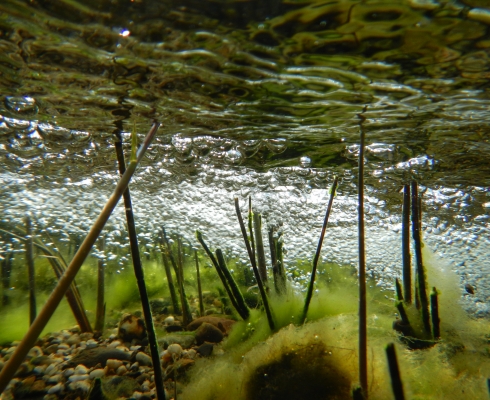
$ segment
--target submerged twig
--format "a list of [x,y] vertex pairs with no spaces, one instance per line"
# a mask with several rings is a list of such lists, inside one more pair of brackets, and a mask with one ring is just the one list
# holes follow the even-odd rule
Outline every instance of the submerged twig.
[[417,275],[417,285],[418,293],[422,315],[422,321],[426,332],[431,334],[429,307],[429,304],[426,287],[426,280],[425,271],[422,258],[422,247],[420,229],[421,224],[419,219],[420,215],[419,207],[418,186],[416,181],[412,181],[411,185],[412,225],[412,233],[414,242],[416,263],[417,267],[416,269]]
[[338,183],[338,177],[334,176],[334,181],[331,188],[329,200],[322,228],[313,262],[313,265],[306,297],[302,315],[300,320],[300,324],[304,323],[306,319],[310,302],[312,297],[315,278],[316,276],[316,272],[320,256],[322,246],[328,222],[329,217],[332,207]]
[[389,343],[386,348],[386,354],[387,356],[392,388],[395,400],[403,400],[405,399],[402,382],[399,369],[396,353],[395,347],[393,343]]
[[28,274],[29,294],[29,320],[31,325],[34,321],[37,313],[36,308],[35,283],[34,257],[33,250],[33,246],[32,227],[31,220],[28,215],[25,220],[26,228],[26,243],[25,241],[26,258]]
[[194,254],[196,269],[196,274],[198,289],[199,306],[200,316],[204,316],[204,309],[203,298],[201,282],[200,272],[198,256],[197,250],[194,250]]
[[242,234],[244,238],[246,247],[251,261],[252,267],[259,290],[264,308],[267,316],[269,326],[272,332],[275,330],[275,326],[271,309],[268,300],[265,288],[260,276],[250,244],[247,238],[247,234],[246,230],[240,210],[238,198],[235,198],[235,207],[237,216]]
[[[141,263],[140,255],[131,198],[129,187],[126,187],[123,194],[130,246],[133,263],[134,271],[139,291],[148,338],[148,342],[154,371],[155,388],[158,400],[165,400],[165,394],[162,369],[160,361],[158,344],[157,340],[147,291],[144,276],[144,272]],[[122,139],[119,129],[115,134],[116,135],[115,146],[120,174],[123,176],[126,170],[125,162],[122,147]],[[131,162],[134,161],[136,148],[135,144],[136,132],[133,132],[133,141]]]
[[409,304],[412,302],[412,280],[411,267],[410,244],[410,238],[409,234],[410,228],[410,185],[404,185],[402,213],[402,250],[403,272],[404,301]]
[[54,313],[56,309],[97,239],[128,184],[146,150],[154,137],[159,125],[158,123],[154,123],[143,144],[138,151],[136,161],[132,161],[129,165],[125,173],[119,181],[113,193],[102,210],[65,272],[26,334],[0,372],[0,394],[4,390],[31,348]]
[[[360,143],[358,169],[358,239],[359,273],[359,369],[360,383],[364,399],[368,399],[367,354],[367,315],[366,282],[365,240],[364,223],[364,149],[365,135],[363,123],[366,119],[363,114],[357,114],[360,121]],[[363,113],[366,109],[364,107]]]

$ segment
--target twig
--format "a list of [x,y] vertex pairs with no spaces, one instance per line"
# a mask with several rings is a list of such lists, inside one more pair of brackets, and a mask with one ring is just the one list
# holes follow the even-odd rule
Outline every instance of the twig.
[[429,307],[429,303],[427,295],[425,270],[423,264],[421,247],[420,226],[419,216],[420,216],[419,210],[418,187],[417,182],[412,181],[411,185],[412,209],[412,231],[414,243],[417,268],[417,277],[418,291],[422,315],[422,321],[426,332],[431,334]]
[[316,273],[321,251],[322,246],[328,222],[329,217],[332,207],[338,183],[338,177],[335,175],[334,180],[332,187],[330,191],[330,195],[328,204],[321,232],[318,243],[317,248],[313,262],[313,266],[304,306],[302,316],[300,320],[300,324],[304,323],[306,319],[310,302],[313,294],[313,290]]
[[[359,264],[359,367],[360,383],[362,390],[362,394],[366,400],[368,397],[367,354],[367,310],[366,287],[366,272],[365,249],[364,208],[364,149],[365,133],[363,127],[363,123],[366,119],[363,114],[358,114],[360,129],[360,147],[359,152],[358,175],[358,242]],[[363,113],[366,109],[364,107]]]
[[31,325],[34,321],[37,313],[36,308],[35,283],[35,276],[34,261],[33,246],[32,227],[31,220],[29,216],[25,217],[26,231],[26,240],[25,242],[26,258],[28,274],[29,294],[29,320]]
[[403,277],[404,299],[406,303],[411,304],[412,300],[412,279],[411,268],[410,245],[410,185],[404,185],[402,216],[402,250],[403,272]]
[[392,388],[395,400],[403,400],[405,399],[404,395],[403,386],[400,374],[396,353],[395,347],[393,343],[389,343],[386,348],[386,354],[387,356]]
[[238,198],[235,198],[235,207],[237,216],[242,234],[244,238],[246,247],[252,264],[252,268],[259,288],[259,290],[266,314],[271,331],[275,331],[275,326],[274,322],[271,308],[270,308],[266,292],[257,267],[249,241],[247,239],[247,234],[239,206]]
[[144,143],[138,151],[136,161],[132,161],[129,165],[125,173],[118,183],[113,193],[102,210],[65,272],[26,334],[0,372],[0,393],[4,391],[9,382],[21,364],[55,311],[90,251],[122,195],[135,171],[138,164],[155,135],[159,125],[158,123],[154,123],[147,136]]
[[196,269],[196,274],[198,289],[199,304],[200,316],[204,316],[204,308],[202,290],[200,272],[197,250],[194,250],[194,254]]
[[[165,395],[162,368],[161,366],[157,339],[154,327],[152,315],[144,277],[144,272],[141,263],[136,229],[135,224],[129,187],[126,186],[123,194],[130,246],[135,276],[136,278],[143,310],[143,314],[148,336],[148,341],[154,372],[155,388],[158,400],[165,400]],[[122,148],[122,140],[120,130],[115,131],[116,138],[115,145],[120,175],[123,176],[126,170],[124,156]],[[135,145],[136,131],[133,132],[132,163],[135,156],[136,147]]]

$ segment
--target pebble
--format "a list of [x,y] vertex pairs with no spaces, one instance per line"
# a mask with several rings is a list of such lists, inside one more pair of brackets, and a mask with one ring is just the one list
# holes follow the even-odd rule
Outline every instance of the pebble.
[[105,375],[105,371],[106,370],[98,368],[100,369],[94,369],[94,370],[90,372],[89,377],[92,380],[96,378],[101,378]]
[[169,316],[164,320],[164,324],[168,326],[169,325],[174,325],[175,321],[175,318],[173,316]]
[[122,344],[119,340],[116,340],[114,341],[107,346],[109,348],[116,348]]
[[150,356],[142,352],[138,352],[135,357],[136,361],[138,361],[140,365],[146,366],[150,366],[152,365],[152,361]]
[[215,343],[219,343],[223,340],[224,336],[223,332],[218,328],[210,323],[204,322],[199,327],[196,331],[195,337],[196,339],[196,343],[199,345],[205,342]]
[[64,387],[65,386],[61,383],[59,383],[55,385],[48,389],[48,394],[53,394],[58,393],[62,391],[63,391]]
[[95,340],[91,339],[90,339],[86,341],[86,345],[87,349],[89,349],[94,348],[98,346],[98,344]]
[[79,365],[75,368],[74,373],[78,375],[83,375],[88,374],[88,369],[83,365]]
[[71,375],[75,374],[75,369],[73,368],[67,368],[63,373],[64,376],[67,377],[71,376]]
[[121,365],[121,366],[117,368],[116,373],[118,375],[125,375],[128,371],[128,370],[125,365]]
[[106,364],[108,368],[116,370],[118,368],[122,365],[122,361],[114,359],[108,359],[106,363]]

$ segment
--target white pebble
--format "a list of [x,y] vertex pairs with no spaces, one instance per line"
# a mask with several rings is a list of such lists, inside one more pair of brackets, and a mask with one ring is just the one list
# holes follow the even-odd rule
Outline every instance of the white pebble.
[[[39,365],[34,368],[33,371],[36,374],[40,374],[38,375],[44,374],[45,370],[46,370],[46,366],[44,365]],[[0,370],[1,370],[3,366],[2,367],[2,362],[0,362]]]
[[28,357],[34,358],[32,357],[38,357],[43,355],[43,352],[41,348],[37,346],[35,346],[31,348],[28,353]]
[[98,345],[97,341],[96,341],[92,339],[86,341],[86,347],[90,349],[90,348],[94,348],[98,346]]
[[123,365],[121,365],[121,366],[117,368],[116,373],[118,375],[123,375],[128,372],[127,368]]
[[117,340],[115,341],[114,341],[107,346],[107,347],[112,348],[116,348],[121,345],[121,342]]
[[108,359],[106,363],[107,367],[115,370],[122,365],[122,361],[115,359]]
[[47,375],[53,375],[57,370],[58,369],[56,364],[51,364],[46,368],[45,373]]
[[175,344],[170,344],[167,349],[167,352],[171,354],[174,357],[179,357],[182,353],[183,349],[182,348],[179,344],[173,343]]
[[59,383],[55,385],[48,389],[48,394],[53,394],[61,392],[64,388],[64,385],[61,383]]
[[141,390],[144,392],[149,392],[150,390],[150,382],[147,380],[145,381],[141,384]]
[[173,325],[175,321],[174,317],[173,316],[169,316],[164,320],[164,324],[168,326],[169,325]]
[[147,366],[151,366],[152,364],[152,362],[151,357],[146,354],[142,352],[138,352],[136,355],[135,359],[141,364],[139,365]]
[[63,379],[61,374],[55,374],[57,375],[48,376],[46,381],[47,383],[51,383],[55,384],[62,381]]
[[66,377],[68,377],[74,374],[75,372],[76,371],[72,368],[70,368],[66,369],[63,373],[63,375]]
[[111,334],[109,337],[109,340],[113,340],[117,338],[117,334],[113,334],[115,333]]
[[130,347],[130,351],[135,351],[141,349],[141,346],[137,345],[139,346],[132,346]]
[[93,380],[93,379],[98,378],[100,378],[104,376],[105,374],[105,370],[103,369],[96,369],[92,371],[91,371],[89,375],[89,378]]
[[131,399],[132,398],[133,399],[137,399],[141,398],[142,394],[141,392],[135,391],[132,395]]
[[85,374],[87,375],[73,375],[69,377],[69,381],[72,382],[77,382],[81,381],[86,380],[89,378],[89,375]]
[[196,358],[196,354],[197,354],[196,350],[192,349],[188,349],[190,350],[187,350],[187,357],[191,359],[195,359]]
[[75,374],[79,375],[83,375],[88,374],[88,370],[85,366],[80,364],[75,369]]
[[58,345],[58,350],[66,350],[70,349],[70,346],[66,345],[68,344],[62,343]]

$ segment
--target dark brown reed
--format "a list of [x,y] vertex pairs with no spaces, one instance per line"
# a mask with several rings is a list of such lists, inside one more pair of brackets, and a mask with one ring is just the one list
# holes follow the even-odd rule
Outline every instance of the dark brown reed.
[[405,398],[403,389],[403,385],[400,374],[396,353],[395,347],[393,343],[389,343],[386,348],[386,354],[387,356],[392,388],[395,400],[404,400]]
[[248,319],[250,315],[250,311],[238,286],[236,282],[231,274],[228,269],[223,255],[221,250],[217,248],[216,254],[219,266],[224,276],[227,281],[233,295],[238,308],[237,309],[240,315],[244,320]]
[[[141,262],[137,235],[129,187],[126,187],[123,194],[129,239],[134,271],[139,291],[148,338],[148,342],[154,371],[155,387],[157,398],[160,400],[165,400],[165,395],[162,366],[160,362],[159,349],[151,311],[151,308],[144,278],[144,273]],[[118,163],[119,171],[122,177],[126,170],[126,168],[122,146],[122,140],[120,130],[115,132],[116,139],[115,146]],[[132,135],[137,135],[134,131]]]
[[433,338],[437,341],[440,337],[440,320],[439,316],[438,297],[438,293],[435,287],[433,287],[432,292],[430,295],[431,314],[432,328]]
[[338,177],[335,175],[333,184],[331,190],[328,204],[324,219],[322,228],[313,262],[313,266],[311,274],[308,288],[302,315],[300,320],[300,324],[304,323],[306,319],[309,306],[312,297],[315,278],[318,264],[320,257],[321,250],[327,226],[329,217],[332,207],[338,183]]
[[[262,219],[260,213],[253,213],[253,224],[255,236],[256,249],[257,265],[260,276],[262,281],[264,285],[267,286],[267,268],[262,234]],[[266,290],[269,289],[266,286]]]
[[63,297],[69,288],[79,270],[105,225],[126,188],[146,150],[153,139],[159,126],[159,123],[154,123],[137,153],[135,159],[131,161],[125,173],[118,183],[114,191],[91,228],[65,272],[59,281],[53,291],[26,334],[0,372],[0,393],[2,393],[10,381],[52,316]]
[[[105,260],[99,257],[97,264],[98,264],[97,275],[97,293],[96,316],[94,328],[97,331],[102,333],[104,329],[106,307],[105,300]],[[100,236],[98,242],[99,251],[103,252],[105,248],[105,238],[102,236]]]
[[400,282],[398,278],[396,278],[395,281],[395,289],[397,300],[401,301],[404,299]]
[[249,243],[246,230],[240,210],[238,198],[235,198],[235,208],[240,227],[251,263],[254,274],[259,290],[268,321],[269,326],[272,332],[275,330],[275,326],[271,309],[268,300],[265,288],[260,276],[255,260],[250,243]]
[[402,213],[402,252],[403,274],[403,278],[404,300],[407,304],[411,304],[412,300],[412,281],[411,266],[410,243],[410,185],[404,184]]
[[251,246],[251,250],[252,250],[251,254],[253,255],[253,259],[256,260],[255,258],[256,256],[255,251],[255,244],[253,228],[253,218],[252,201],[251,196],[249,196],[248,203],[248,223],[249,235]]
[[194,250],[194,254],[196,269],[196,276],[198,288],[198,290],[199,306],[200,316],[204,316],[204,306],[203,299],[201,282],[200,271],[198,256],[197,250]]
[[411,186],[412,224],[412,232],[415,250],[417,285],[418,293],[422,315],[422,321],[426,332],[430,334],[431,332],[429,308],[429,304],[426,287],[426,282],[425,269],[423,265],[422,254],[422,249],[420,230],[421,224],[419,220],[420,215],[419,206],[418,187],[417,182],[412,181]]
[[177,314],[181,314],[181,310],[179,305],[172,274],[169,262],[169,258],[167,254],[168,253],[168,249],[166,245],[164,240],[165,234],[164,228],[161,229],[159,243],[161,251],[162,257],[163,262],[168,284],[174,313]]
[[28,275],[29,297],[29,319],[31,325],[34,321],[37,313],[36,308],[35,281],[34,256],[33,251],[33,247],[32,226],[30,217],[26,216],[25,220],[26,230],[25,251],[26,249],[26,259]]
[[360,129],[360,143],[358,169],[358,244],[359,266],[359,367],[360,383],[364,399],[368,399],[367,348],[367,325],[366,272],[365,249],[364,209],[364,149],[365,135],[363,123],[366,119],[363,114],[358,114]]

